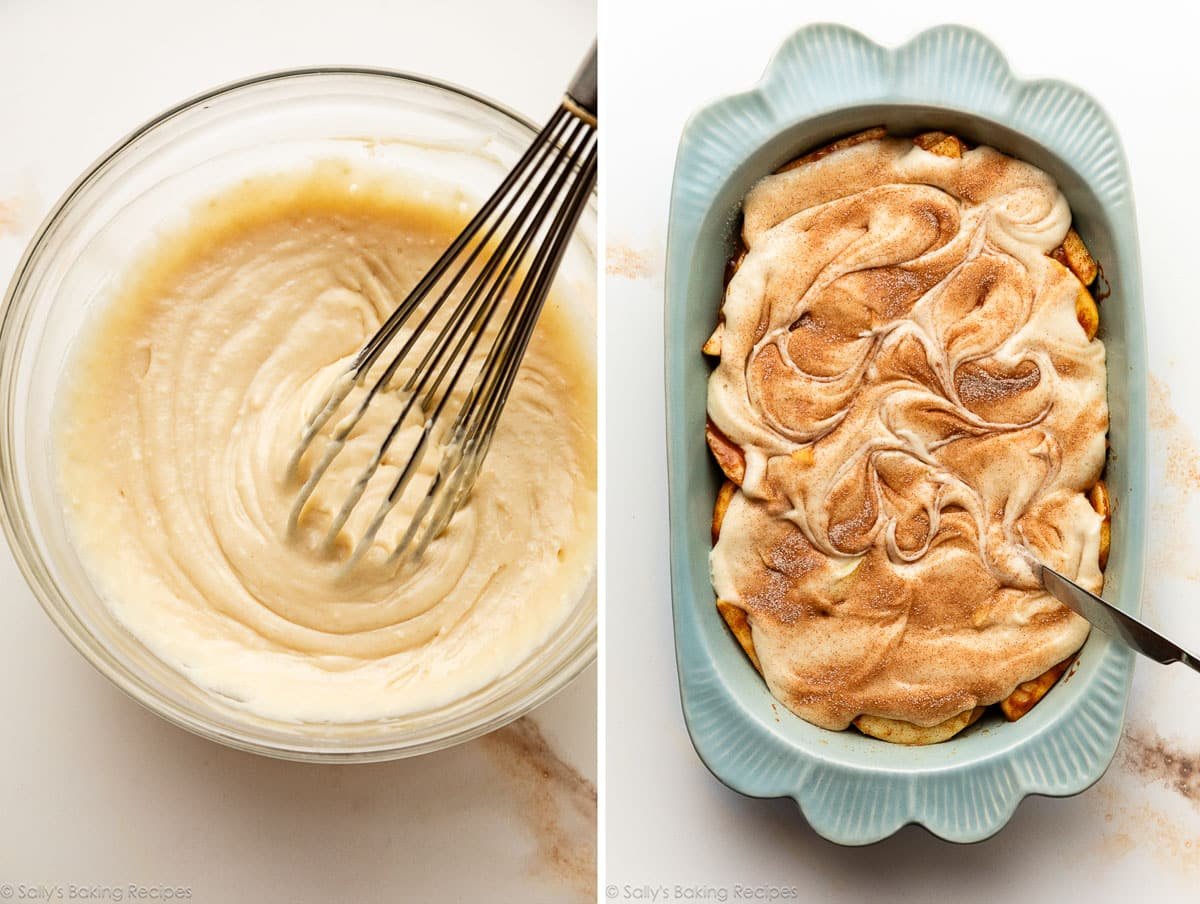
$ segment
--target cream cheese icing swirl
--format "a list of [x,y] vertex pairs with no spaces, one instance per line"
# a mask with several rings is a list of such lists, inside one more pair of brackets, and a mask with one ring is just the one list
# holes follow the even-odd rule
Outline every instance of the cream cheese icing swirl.
[[1101,520],[1084,496],[1103,470],[1107,424],[1104,347],[1087,337],[1075,318],[1078,279],[1047,254],[1062,242],[1072,220],[1066,200],[1046,173],[983,146],[955,158],[938,157],[900,138],[867,141],[763,180],[745,198],[743,238],[748,251],[725,293],[720,361],[709,382],[709,418],[746,456],[745,478],[728,512],[710,563],[717,596],[745,608],[765,677],[775,695],[806,720],[836,730],[865,713],[931,726],[966,709],[995,702],[1080,647],[1088,625],[1040,589],[1029,564],[1032,555],[1097,591],[1103,582],[1097,559]]
[[320,440],[302,461],[299,480],[284,478],[303,425],[347,363],[448,243],[461,215],[452,202],[429,201],[432,189],[332,163],[301,173],[255,180],[206,205],[144,256],[80,340],[59,403],[58,465],[70,524],[84,563],[120,621],[160,658],[194,681],[265,717],[302,721],[358,722],[422,711],[458,700],[510,672],[551,636],[581,599],[594,575],[595,460],[594,375],[578,327],[553,294],[530,345],[473,494],[416,567],[398,570],[388,556],[433,474],[432,455],[363,560],[346,570],[346,559],[406,460],[404,436],[397,441],[330,552],[321,543],[329,523],[401,407],[399,389],[377,398],[290,532],[288,521],[300,482],[320,452]]

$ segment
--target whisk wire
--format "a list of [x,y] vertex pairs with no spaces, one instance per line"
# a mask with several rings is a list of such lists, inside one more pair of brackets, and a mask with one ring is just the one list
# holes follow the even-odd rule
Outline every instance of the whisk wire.
[[[548,237],[531,269],[537,272],[537,279],[522,286],[522,299],[512,306],[523,310],[511,345],[504,344],[504,353],[492,359],[502,362],[481,392],[474,392],[456,419],[446,457],[409,527],[390,558],[401,565],[420,524],[439,493],[442,497],[418,544],[412,549],[411,560],[419,559],[430,542],[442,532],[472,485],[487,454],[500,416],[519,370],[521,360],[531,338],[557,269],[595,181],[596,161],[593,147],[577,181],[555,219]],[[482,407],[473,403],[482,398]],[[495,347],[502,347],[498,339]]]
[[[559,165],[563,155],[559,155],[546,171],[542,181],[517,216],[514,226],[518,226],[530,215],[530,211],[541,201],[543,212],[536,214],[532,222],[521,234],[511,255],[509,249],[517,235],[515,228],[508,231],[468,294],[473,296],[482,290],[502,262],[499,274],[491,284],[483,305],[490,307],[500,300],[517,272],[544,216],[544,211],[554,202],[554,192],[559,191],[571,164],[569,160],[566,167]],[[440,346],[442,336],[447,330],[469,336],[475,329],[476,323],[466,330],[458,330],[458,324],[463,322],[455,316],[447,324],[433,346]],[[440,387],[440,382],[449,368],[447,363],[439,372],[439,376],[425,398],[431,402]],[[463,348],[461,338],[449,360],[453,362]],[[428,364],[428,353],[414,372],[413,377]],[[472,346],[473,351],[483,333],[475,332],[476,339]],[[469,353],[459,368],[460,375],[470,357]],[[552,187],[549,183],[561,169],[561,173]],[[575,139],[574,132],[567,140],[568,147]],[[442,405],[449,397],[449,393],[442,395]],[[545,195],[548,187],[551,194]]]
[[[580,122],[576,131],[584,140],[567,142],[574,145],[568,155],[561,155],[565,165],[552,167],[543,183],[555,177],[548,194],[539,193],[526,204],[516,225],[524,223],[516,249],[507,261],[504,271],[493,284],[483,318],[461,335],[473,337],[466,354],[461,354],[461,343],[449,361],[458,360],[458,366],[450,385],[427,424],[437,421],[471,360],[502,297],[548,217],[563,196],[568,179],[580,173],[580,158],[594,143],[594,129]],[[489,385],[489,377],[500,361],[508,356],[515,328],[529,314],[525,309],[532,281],[528,274],[511,305],[479,375],[448,434],[445,457],[403,537],[393,553],[395,559],[408,547],[439,491],[456,490],[461,481],[446,481],[447,464],[458,465],[458,457],[450,452],[461,444],[464,418],[480,395],[479,387]],[[414,472],[407,465],[378,507],[374,517],[352,553],[350,563],[357,561],[373,541],[387,516],[402,496]],[[568,205],[563,204],[536,257],[529,273],[539,273],[547,256],[548,243],[557,240],[559,223]],[[423,456],[428,446],[428,435],[424,432],[412,458]],[[515,353],[518,365],[527,341]],[[573,189],[567,192],[568,199],[574,195]],[[535,321],[540,305],[532,316]],[[518,234],[515,228],[507,236]],[[418,558],[426,542],[419,547]]]
[[[514,169],[512,182],[523,176],[501,212],[459,268],[406,341],[351,414],[338,424],[326,449],[299,492],[289,519],[289,532],[295,529],[306,502],[376,397],[389,382],[425,331],[429,328],[445,302],[521,198],[556,145],[555,141],[541,143],[538,152],[523,159],[530,164],[524,174]],[[402,412],[365,469],[366,473],[352,484],[348,498],[331,523],[322,546],[329,548],[365,490],[371,474],[377,469],[418,399],[426,413],[447,368],[434,371],[429,365],[444,358],[448,349],[445,339],[453,337],[461,324],[467,323],[469,310],[481,297],[480,292],[502,262],[515,236],[511,231],[505,234],[496,250],[459,303],[404,387]],[[348,370],[349,377],[335,385],[333,401],[322,408],[307,428],[289,468],[293,473],[311,440],[366,372],[359,365],[359,354]],[[571,119],[555,124],[552,138],[562,140],[565,131],[569,143],[578,132],[579,120]],[[400,308],[414,309],[437,283],[434,279],[422,290],[420,284],[401,303]],[[470,244],[467,232],[487,226],[487,219],[476,216],[455,241],[461,250]],[[551,155],[551,167],[526,204],[526,208],[542,195],[560,159]],[[372,342],[391,326],[397,331],[403,328],[405,318],[389,318],[374,336]],[[422,436],[416,449],[423,456],[428,436]],[[406,468],[402,475],[404,485],[416,468]],[[493,195],[491,207],[494,212],[500,199]],[[461,342],[448,360],[461,350]],[[449,269],[449,259],[442,273]]]
[[[529,162],[535,158],[541,159],[553,149],[564,125],[576,121],[561,106],[494,192],[408,295],[388,317],[356,355],[345,375],[335,382],[324,406],[310,419],[288,464],[287,475],[294,475],[304,452],[360,380],[370,369],[440,278],[475,237],[479,229],[502,202],[510,189],[527,171],[531,174],[537,170],[529,168]],[[374,395],[373,390],[364,401],[345,432],[349,432],[362,416]],[[302,501],[293,510],[293,516],[289,522],[289,532],[295,529],[295,516],[303,505]],[[310,494],[324,470],[304,486]],[[486,245],[486,241],[478,243],[471,259]],[[510,206],[520,196],[518,192],[509,199]],[[341,448],[337,445],[329,461]]]
[[[534,238],[542,217],[537,215],[519,236],[516,230],[508,231],[420,360],[402,390],[403,407],[327,529],[323,547],[331,547],[417,402],[427,417],[414,450],[385,500],[389,509],[399,499],[422,461],[436,420],[453,393]],[[424,330],[428,328],[440,305],[502,222],[500,218],[476,246],[476,252],[458,271],[449,289],[443,292],[436,306],[424,318],[376,382],[353,416],[334,433],[336,443],[358,423],[375,395],[391,379]],[[547,208],[554,197],[546,194],[547,187],[556,192],[562,184],[561,175],[552,187],[551,180],[559,170],[564,176],[570,165],[562,168],[556,158],[548,168],[516,219],[518,223],[527,218],[531,208],[540,201]],[[508,215],[537,173],[542,159],[534,160],[529,173],[500,216]],[[455,360],[459,364],[431,417],[428,412]],[[318,481],[333,459],[322,459],[314,473]],[[580,130],[576,128],[567,135],[566,142],[569,147]],[[302,507],[308,496],[302,492],[296,503]],[[517,247],[509,251],[515,239]]]
[[[436,316],[445,301],[507,216],[547,155],[551,153],[566,126],[575,120],[561,117],[561,108],[547,127],[548,140],[535,142],[480,211],[468,224],[430,270],[389,316],[351,363],[345,376],[335,383],[329,400],[308,423],[288,467],[289,475],[294,474],[301,458],[313,439],[369,369],[456,258],[458,253],[467,246],[503,199],[501,192],[524,175],[524,181],[510,197],[504,210],[476,246],[380,378],[373,384],[353,414],[340,424],[332,440],[331,454],[322,458],[306,483],[292,513],[297,515],[349,434],[359,422],[375,397],[392,377],[417,341]],[[419,365],[414,375],[423,369]]]
[[481,226],[505,198],[509,190],[520,178],[531,160],[545,148],[553,145],[558,126],[565,120],[569,120],[569,115],[561,106],[494,192],[418,283],[405,301],[385,321],[356,357],[353,366],[356,371],[362,373],[371,367],[402,325],[417,307],[431,288],[451,265]]
[[[413,351],[441,318],[438,330],[396,394],[400,409],[331,520],[324,537],[324,547],[331,548],[414,411],[423,418],[416,440],[364,532],[349,553],[347,568],[369,550],[388,515],[403,496],[435,440],[442,452],[429,484],[388,561],[398,567],[421,556],[430,542],[444,530],[475,482],[572,233],[595,185],[597,172],[595,47],[562,103],[492,195],[333,382],[322,404],[306,423],[288,466],[288,478],[295,476],[305,452],[418,311],[420,318],[350,412],[338,422],[300,489],[289,518],[288,532],[295,531],[312,493],[380,393],[386,391]],[[510,294],[507,310],[449,428],[439,435],[436,427],[477,358],[484,337]],[[536,243],[532,263],[525,263]],[[468,287],[457,293],[473,272]]]

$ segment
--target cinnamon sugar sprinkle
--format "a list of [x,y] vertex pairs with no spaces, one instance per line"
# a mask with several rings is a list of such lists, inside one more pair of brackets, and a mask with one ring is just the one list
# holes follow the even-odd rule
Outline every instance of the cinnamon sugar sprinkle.
[[610,245],[607,250],[606,261],[606,271],[608,275],[634,280],[648,278],[653,275],[654,269],[650,253],[646,251],[623,245]]
[[1149,422],[1152,429],[1160,432],[1166,442],[1167,462],[1166,475],[1169,482],[1177,488],[1189,492],[1200,490],[1200,449],[1190,429],[1178,416],[1171,405],[1170,387],[1162,380],[1151,374],[1148,381],[1149,395]]
[[[1189,580],[1200,580],[1200,566],[1186,533],[1166,526],[1185,522],[1189,504],[1196,491],[1200,489],[1200,446],[1188,425],[1181,420],[1171,405],[1171,390],[1165,381],[1151,373],[1148,379],[1150,428],[1162,442],[1166,458],[1164,474],[1169,491],[1154,500],[1150,520],[1152,540],[1148,545],[1148,557],[1152,572],[1165,573]],[[1145,588],[1147,605],[1152,606],[1155,581],[1148,581]]]
[[1101,848],[1104,854],[1112,859],[1123,857],[1136,848],[1144,849],[1153,855],[1163,867],[1191,876],[1200,870],[1200,834],[1180,821],[1160,812],[1144,801],[1131,799],[1120,791],[1113,779],[1106,777],[1096,787],[1093,799],[1101,806],[1103,833]]
[[1126,729],[1120,746],[1122,767],[1146,780],[1164,785],[1200,808],[1200,753],[1187,753],[1165,740],[1153,730]]
[[17,197],[7,199],[0,199],[0,238],[19,235],[24,219],[24,205]]
[[484,737],[481,742],[497,766],[511,782],[519,799],[519,813],[533,834],[537,848],[533,870],[556,882],[577,901],[594,901],[596,882],[597,795],[595,786],[552,751],[533,719],[525,717]]

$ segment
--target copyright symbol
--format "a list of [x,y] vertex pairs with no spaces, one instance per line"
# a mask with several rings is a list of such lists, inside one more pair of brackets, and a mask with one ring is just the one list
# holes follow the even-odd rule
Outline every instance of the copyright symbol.
[[[606,887],[606,899],[617,899],[619,891],[618,888],[615,884],[611,884]],[[7,897],[12,893],[10,889],[8,893],[4,896]],[[6,890],[9,887],[5,886]]]
[[6,883],[1,885],[0,886],[0,897],[6,899],[13,898],[14,890],[12,885]]

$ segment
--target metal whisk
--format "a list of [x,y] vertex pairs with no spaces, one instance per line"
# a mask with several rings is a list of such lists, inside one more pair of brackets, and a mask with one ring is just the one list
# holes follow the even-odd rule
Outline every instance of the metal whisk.
[[[410,320],[420,318],[355,408],[335,426],[328,444],[299,491],[289,518],[289,532],[295,532],[306,502],[365,414],[440,316],[442,324],[399,391],[402,409],[329,525],[324,544],[330,549],[411,413],[423,417],[423,427],[409,455],[346,564],[353,564],[369,549],[389,513],[400,500],[429,449],[443,418],[455,417],[437,444],[441,453],[432,481],[390,558],[397,567],[420,558],[430,542],[442,532],[471,492],[567,245],[597,179],[597,101],[596,48],[594,44],[554,114],[497,189],[403,301],[392,312],[331,387],[322,406],[309,418],[289,463],[289,479],[294,478],[306,450],[356,386],[360,386]],[[501,312],[504,316],[457,412],[447,410],[490,325]],[[468,286],[444,315],[443,310],[460,283]]]

